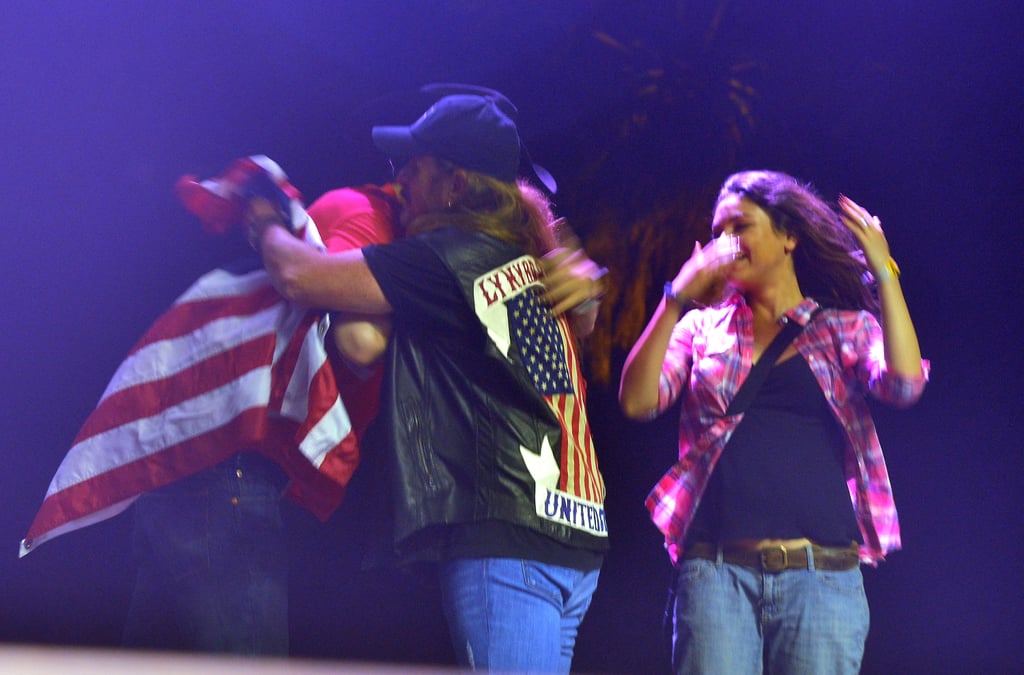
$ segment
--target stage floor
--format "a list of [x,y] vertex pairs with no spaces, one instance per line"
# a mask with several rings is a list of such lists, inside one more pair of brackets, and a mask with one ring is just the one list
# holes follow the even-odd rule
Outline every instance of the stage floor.
[[209,675],[319,675],[329,673],[339,673],[385,675],[449,675],[460,671],[456,669],[429,668],[403,664],[382,664],[292,659],[272,659],[147,652],[123,650],[88,649],[58,646],[27,646],[7,645],[0,647],[0,675],[28,673],[32,674],[123,675]]

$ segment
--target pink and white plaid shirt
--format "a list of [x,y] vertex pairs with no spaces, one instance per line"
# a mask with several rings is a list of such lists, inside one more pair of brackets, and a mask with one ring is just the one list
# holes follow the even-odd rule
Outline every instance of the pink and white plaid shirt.
[[[655,524],[663,533],[673,563],[680,557],[684,538],[717,461],[744,415],[725,415],[728,405],[751,370],[753,350],[752,312],[740,294],[734,294],[721,305],[688,312],[675,327],[661,372],[657,416],[682,397],[678,460],[654,487],[645,502]],[[823,309],[808,328],[798,335],[793,344],[810,367],[847,438],[845,473],[856,516],[862,533],[861,560],[874,564],[901,546],[899,523],[883,455],[866,399],[868,393],[886,403],[904,408],[918,401],[929,375],[929,362],[922,361],[922,375],[911,379],[886,371],[881,327],[869,312]],[[818,302],[808,298],[785,315],[805,326]]]

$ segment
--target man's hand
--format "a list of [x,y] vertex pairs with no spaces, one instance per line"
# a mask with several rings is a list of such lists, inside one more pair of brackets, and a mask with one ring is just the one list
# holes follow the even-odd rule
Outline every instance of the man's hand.
[[555,248],[541,260],[541,266],[544,272],[545,299],[551,307],[552,314],[557,316],[570,310],[585,312],[587,303],[595,303],[604,295],[605,289],[604,280],[607,270],[599,266],[581,249],[572,250],[564,248]]

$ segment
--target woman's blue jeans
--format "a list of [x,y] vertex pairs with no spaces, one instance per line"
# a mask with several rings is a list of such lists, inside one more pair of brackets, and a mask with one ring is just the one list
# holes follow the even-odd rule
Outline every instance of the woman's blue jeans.
[[254,453],[244,452],[215,467],[141,496],[133,506],[135,513],[134,549],[139,569],[123,636],[123,644],[128,647],[283,656],[288,654],[287,549],[280,507],[284,475],[273,463]]
[[481,558],[477,559],[458,559],[442,563],[440,569],[442,601],[458,662],[461,666],[478,670],[524,673],[569,673],[578,628],[589,606],[598,582],[599,570],[585,571],[527,560],[503,558]]
[[687,559],[681,561],[677,585],[673,658],[675,672],[679,674],[700,673],[754,674],[763,672],[786,674],[854,674],[859,672],[869,625],[869,612],[860,569],[856,567],[848,571],[790,570],[774,573],[712,560]]

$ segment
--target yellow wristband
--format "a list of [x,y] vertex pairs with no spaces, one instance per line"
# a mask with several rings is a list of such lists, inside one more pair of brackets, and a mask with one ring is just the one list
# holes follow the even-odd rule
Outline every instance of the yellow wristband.
[[886,279],[887,278],[896,280],[901,276],[901,271],[898,265],[892,257],[889,257],[882,272],[878,276],[878,282]]

